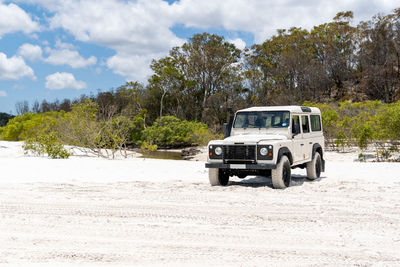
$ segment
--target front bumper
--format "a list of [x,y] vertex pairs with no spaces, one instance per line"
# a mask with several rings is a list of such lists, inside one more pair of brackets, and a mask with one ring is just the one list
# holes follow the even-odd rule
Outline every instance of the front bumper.
[[239,169],[247,170],[245,169],[256,170],[261,170],[276,169],[276,164],[259,163],[257,164],[237,164],[217,163],[206,163],[205,166],[206,168],[210,168],[229,169]]

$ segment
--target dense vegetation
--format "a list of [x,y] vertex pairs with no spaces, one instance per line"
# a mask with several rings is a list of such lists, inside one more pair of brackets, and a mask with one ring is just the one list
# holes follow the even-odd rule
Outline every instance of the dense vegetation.
[[86,102],[73,104],[70,112],[54,111],[43,113],[33,113],[29,112],[11,119],[6,126],[0,128],[0,137],[5,140],[12,141],[25,140],[25,149],[40,155],[47,155],[53,158],[68,158],[70,154],[63,146],[64,144],[84,149],[88,153],[92,153],[98,156],[114,158],[117,151],[126,157],[127,146],[139,146],[144,150],[154,150],[160,147],[166,148],[199,145],[205,145],[210,139],[218,137],[210,132],[206,124],[181,120],[172,116],[164,116],[156,120],[152,126],[146,126],[144,118],[145,114],[138,114],[132,119],[125,115],[99,116],[99,105],[91,100],[86,100]]
[[8,122],[8,121],[14,117],[14,116],[4,113],[0,113],[0,127],[5,126]]
[[316,106],[320,108],[322,112],[322,117],[324,129],[324,133],[328,147],[341,151],[345,151],[347,147],[358,147],[365,151],[369,145],[373,145],[377,154],[377,160],[387,160],[391,157],[393,152],[397,152],[400,138],[400,102],[385,104],[380,101],[371,101],[351,103],[349,100],[338,104],[326,104],[305,102],[304,105]]
[[[154,73],[149,79],[147,85],[136,82],[128,82],[118,88],[73,100],[35,102],[31,108],[27,101],[16,103],[17,113],[24,116],[14,118],[3,131],[3,138],[16,140],[25,139],[30,134],[24,131],[11,137],[11,127],[31,129],[29,125],[14,125],[30,111],[28,116],[54,116],[50,112],[56,112],[61,117],[56,121],[63,121],[55,129],[59,141],[66,144],[92,146],[97,152],[106,147],[118,149],[127,145],[141,146],[145,149],[153,149],[157,146],[173,147],[201,143],[220,130],[227,117],[229,109],[237,110],[245,107],[259,105],[301,104],[306,103],[320,106],[323,112],[326,133],[331,146],[340,147],[350,144],[356,144],[362,148],[372,142],[382,144],[399,137],[390,131],[396,130],[398,103],[400,99],[400,8],[385,16],[379,14],[366,22],[352,25],[353,12],[340,12],[329,22],[316,26],[309,30],[294,27],[287,30],[278,30],[277,34],[258,44],[241,51],[218,35],[204,33],[195,35],[180,47],[173,48],[166,57],[153,61],[150,66]],[[79,131],[88,126],[89,140],[83,140],[85,135]],[[75,132],[75,136],[67,136],[63,132]],[[93,124],[79,124],[82,119]]]

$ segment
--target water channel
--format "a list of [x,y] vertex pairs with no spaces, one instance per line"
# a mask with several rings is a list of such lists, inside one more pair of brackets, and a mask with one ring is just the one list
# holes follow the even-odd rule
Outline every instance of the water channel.
[[146,158],[159,159],[178,160],[184,160],[183,155],[182,157],[182,152],[174,151],[158,151],[150,152],[136,151],[142,155],[138,158]]

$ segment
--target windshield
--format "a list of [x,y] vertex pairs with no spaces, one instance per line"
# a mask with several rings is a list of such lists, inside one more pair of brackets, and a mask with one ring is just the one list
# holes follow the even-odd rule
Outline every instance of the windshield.
[[258,112],[237,112],[233,128],[288,128],[290,120],[290,115],[289,111],[262,111]]

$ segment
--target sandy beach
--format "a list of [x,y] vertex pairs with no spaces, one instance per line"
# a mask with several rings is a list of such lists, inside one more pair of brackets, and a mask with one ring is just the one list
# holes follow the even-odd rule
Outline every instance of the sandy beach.
[[305,179],[305,170],[295,169],[292,173],[292,186],[284,190],[272,190],[271,179],[262,177],[233,178],[227,187],[210,187],[208,180],[208,173],[204,166],[204,153],[196,157],[197,161],[184,161],[145,159],[134,156],[127,159],[108,160],[93,157],[75,156],[65,160],[54,160],[43,157],[26,156],[19,142],[0,142],[0,265],[68,266],[73,265],[106,266],[148,265],[245,266],[259,265],[298,266],[320,265],[337,266],[349,265],[366,266],[374,265],[397,266],[400,262],[400,163],[363,163],[351,161],[356,155],[331,152],[326,153],[326,171],[319,180],[311,182]]

